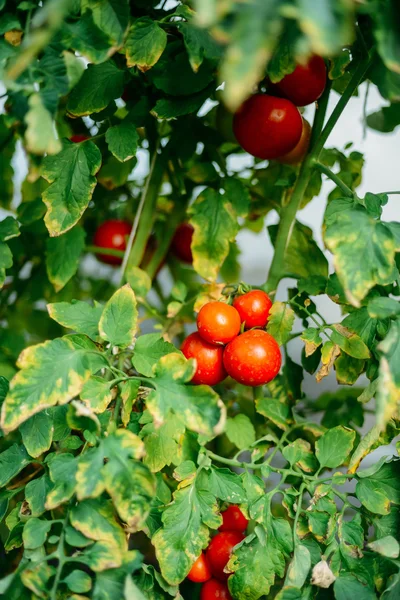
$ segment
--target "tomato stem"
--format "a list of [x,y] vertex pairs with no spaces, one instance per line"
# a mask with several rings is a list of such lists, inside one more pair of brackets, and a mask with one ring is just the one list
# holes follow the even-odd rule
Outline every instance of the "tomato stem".
[[346,185],[333,171],[318,161],[313,164],[324,174],[335,183],[337,187],[339,187],[346,197],[350,197],[354,198],[355,194],[351,189],[351,188]]

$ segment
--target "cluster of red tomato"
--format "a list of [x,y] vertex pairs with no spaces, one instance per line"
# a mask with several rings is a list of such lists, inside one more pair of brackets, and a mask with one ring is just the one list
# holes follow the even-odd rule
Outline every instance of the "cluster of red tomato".
[[303,119],[297,107],[305,106],[314,102],[322,95],[326,84],[326,66],[324,60],[318,56],[312,56],[306,65],[297,65],[294,71],[275,84],[270,84],[269,88],[274,95],[258,93],[252,96],[242,105],[233,118],[233,132],[238,142],[244,150],[255,157],[265,160],[276,159],[284,163],[295,164],[301,161],[307,151],[309,143],[311,130],[307,121]]
[[220,526],[219,531],[212,539],[206,551],[201,553],[193,565],[187,577],[190,580],[197,583],[203,583],[200,596],[200,600],[232,600],[226,582],[230,574],[224,570],[228,562],[233,549],[238,544],[245,538],[244,533],[248,525],[248,521],[238,506],[232,505],[222,512],[223,524]]
[[[191,383],[198,384],[217,385],[229,375],[239,383],[249,386],[258,386],[266,384],[278,374],[281,364],[281,353],[276,340],[264,330],[269,318],[269,313],[272,303],[268,295],[261,290],[254,290],[236,297],[232,305],[217,301],[206,303],[199,312],[197,319],[198,331],[191,334],[184,340],[181,349],[186,358],[196,358],[197,369]],[[240,333],[242,328],[248,331]]]

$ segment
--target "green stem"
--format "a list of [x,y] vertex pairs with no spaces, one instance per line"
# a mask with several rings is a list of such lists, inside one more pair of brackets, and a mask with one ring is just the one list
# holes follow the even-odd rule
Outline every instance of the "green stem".
[[[206,452],[209,457],[222,464],[225,464],[232,467],[245,469],[249,468],[253,470],[257,470],[262,468],[266,463],[249,463],[238,461],[239,460],[230,459],[220,456],[209,450],[206,450]],[[279,468],[268,465],[268,468],[272,471],[287,476],[292,475],[298,478],[300,477],[308,479],[312,479],[312,476],[308,476],[297,472],[291,469]]]
[[303,481],[299,489],[299,495],[297,501],[297,508],[294,521],[293,528],[293,538],[294,544],[295,546],[299,544],[300,542],[296,532],[299,519],[302,508],[302,503],[304,490],[305,490],[306,485]]
[[88,245],[87,247],[86,245],[86,251],[89,252],[96,254],[100,254],[118,257],[123,258],[125,253],[124,252],[124,251],[112,249],[110,248],[104,248],[97,246],[92,245]]
[[314,165],[323,173],[336,184],[336,186],[340,188],[343,193],[348,197],[353,197],[354,199],[355,194],[333,171],[323,164],[319,162],[315,162]]
[[113,421],[118,425],[119,414],[120,412],[122,400],[122,398],[120,394],[118,394],[118,395],[114,409],[113,416]]
[[[263,288],[273,296],[276,292],[277,287],[284,274],[284,258],[294,224],[296,215],[308,185],[314,167],[314,163],[318,158],[333,128],[358,85],[365,75],[372,62],[373,56],[361,60],[349,83],[323,129],[322,125],[324,121],[327,101],[321,102],[315,113],[310,150],[302,165],[290,200],[286,207],[282,209],[281,216],[275,246],[275,250],[267,281]],[[322,131],[314,143],[315,137],[322,128]]]
[[139,266],[143,257],[147,242],[151,232],[154,220],[156,203],[164,172],[165,152],[158,153],[159,142],[157,143],[151,163],[149,174],[143,190],[141,198],[136,214],[121,267],[120,283],[122,283],[127,266]]
[[59,583],[61,578],[63,567],[66,561],[66,557],[65,555],[64,548],[65,528],[68,522],[69,515],[69,511],[67,509],[66,515],[63,521],[62,525],[62,529],[56,552],[54,553],[56,558],[58,559],[57,571],[51,591],[50,600],[57,600],[57,591]]

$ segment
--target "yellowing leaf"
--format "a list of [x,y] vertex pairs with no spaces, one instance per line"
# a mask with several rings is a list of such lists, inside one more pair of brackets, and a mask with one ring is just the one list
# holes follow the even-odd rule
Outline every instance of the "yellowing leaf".
[[66,142],[61,152],[55,156],[48,156],[44,158],[42,165],[42,176],[51,184],[43,193],[42,198],[47,208],[44,221],[51,236],[58,236],[72,228],[78,221],[87,207],[91,198],[97,182],[95,176],[101,165],[101,155],[99,150],[92,141],[76,144]]
[[269,312],[269,318],[267,328],[268,333],[272,335],[280,346],[286,343],[290,336],[293,326],[295,318],[295,313],[286,303],[280,302],[275,302],[272,306]]
[[126,42],[126,49],[127,63],[128,67],[136,66],[143,72],[151,68],[158,60],[166,47],[167,41],[167,33],[155,22],[147,17],[143,17],[134,22],[129,31]]
[[24,117],[27,124],[25,136],[27,150],[35,154],[43,155],[44,154],[52,155],[60,152],[62,148],[60,140],[56,138],[55,131],[55,124],[51,115],[44,105],[40,94],[36,93],[30,96],[29,101],[29,110]]
[[332,367],[336,359],[340,354],[340,349],[337,345],[330,341],[325,342],[322,348],[322,354],[321,358],[322,362],[322,365],[316,375],[317,382],[319,382],[330,373]]
[[105,306],[99,324],[99,329],[100,337],[109,342],[113,346],[126,347],[133,343],[137,328],[137,313],[136,298],[134,293],[128,283],[114,293]]

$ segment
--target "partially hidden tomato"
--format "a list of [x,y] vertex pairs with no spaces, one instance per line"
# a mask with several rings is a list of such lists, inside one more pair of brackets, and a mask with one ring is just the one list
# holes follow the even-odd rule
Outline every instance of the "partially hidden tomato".
[[226,510],[221,513],[223,524],[219,527],[219,531],[238,531],[243,532],[247,529],[248,521],[240,509],[237,505],[230,505]]
[[221,582],[216,579],[211,579],[202,586],[200,594],[200,600],[232,600],[232,597],[226,584]]
[[89,139],[90,139],[88,135],[84,134],[75,134],[70,137],[70,141],[74,143],[78,143],[83,142]]
[[206,303],[200,310],[197,319],[197,325],[199,333],[203,339],[212,344],[226,344],[235,338],[238,334],[240,330],[241,322],[238,311],[232,306],[222,302],[215,301]]
[[326,66],[324,60],[319,56],[313,55],[305,65],[298,64],[292,73],[288,74],[280,81],[273,85],[281,94],[292,102],[297,106],[305,106],[314,102],[320,98],[326,86]]
[[304,158],[307,153],[309,147],[311,135],[311,127],[307,120],[303,119],[303,127],[302,134],[300,140],[294,149],[290,152],[282,156],[277,159],[280,163],[294,165],[299,164]]
[[177,228],[171,243],[171,248],[172,252],[177,258],[186,263],[192,264],[193,260],[192,252],[191,247],[193,236],[194,230],[193,226],[188,223],[182,223]]
[[286,98],[279,98],[265,94],[255,94],[246,101],[234,115],[233,124],[233,130],[238,143],[250,154],[261,159],[275,159],[290,152],[298,143],[301,137],[302,129],[302,118],[296,106]]
[[187,576],[188,580],[198,583],[202,583],[207,581],[212,577],[211,571],[206,555],[202,552],[201,554],[194,563],[190,571]]
[[245,537],[241,532],[235,531],[223,531],[213,537],[206,551],[206,555],[210,565],[213,576],[222,581],[226,581],[229,576],[224,570],[232,553],[234,547],[242,541]]
[[181,347],[182,352],[186,358],[195,358],[197,365],[195,374],[191,381],[192,383],[197,384],[216,385],[225,379],[227,374],[223,365],[223,347],[211,344],[207,342],[200,336],[198,332],[194,332],[185,339]]
[[272,303],[267,293],[261,290],[253,290],[235,298],[233,305],[239,313],[241,320],[245,325],[245,329],[251,329],[255,327],[259,327],[264,328],[267,324]]
[[281,353],[278,345],[275,339],[265,331],[258,329],[255,329],[245,332],[236,338],[226,346],[223,359],[225,368],[228,374],[238,382],[248,386],[258,386],[263,385],[274,379],[279,372],[281,364]]
[[[95,246],[102,248],[125,251],[127,238],[129,237],[132,227],[126,220],[107,220],[96,230],[93,241]],[[118,265],[122,263],[122,258],[117,256],[113,256],[100,253],[96,255],[98,259],[105,263],[113,265]]]

